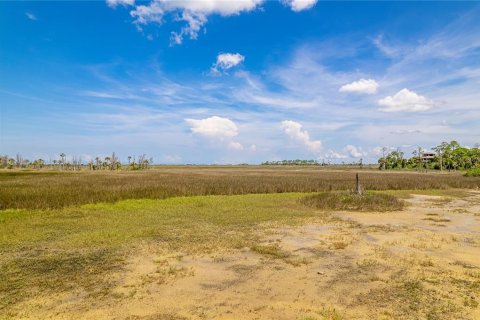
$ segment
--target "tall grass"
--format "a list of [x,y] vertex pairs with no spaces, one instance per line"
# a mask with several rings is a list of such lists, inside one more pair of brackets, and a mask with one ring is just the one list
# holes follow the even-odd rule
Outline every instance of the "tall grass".
[[[355,179],[355,171],[330,171],[314,168],[266,168],[249,166],[247,167],[168,167],[137,172],[120,171],[116,172],[45,172],[0,171],[0,209],[15,208],[59,208],[74,205],[103,202],[113,202],[125,199],[160,199],[179,196],[210,195],[227,195],[296,192],[314,192],[352,189]],[[379,190],[467,188],[478,188],[480,184],[480,177],[466,177],[456,173],[450,174],[364,171],[359,174],[363,188],[371,190]]]

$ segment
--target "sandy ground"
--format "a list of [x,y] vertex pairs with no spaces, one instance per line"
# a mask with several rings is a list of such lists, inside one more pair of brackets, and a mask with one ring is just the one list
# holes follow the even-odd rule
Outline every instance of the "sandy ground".
[[204,256],[187,256],[180,253],[170,253],[150,243],[140,246],[130,258],[126,269],[112,276],[111,281],[116,285],[106,295],[93,298],[79,292],[40,298],[24,303],[25,317],[69,319],[355,319],[480,319],[480,193],[471,192],[470,197],[448,201],[444,198],[418,195],[408,200],[409,206],[402,212],[379,213],[334,212],[328,224],[309,223],[305,226],[276,229],[266,226],[260,231],[264,240],[260,245],[277,249],[274,254],[255,252],[247,248],[231,252],[221,252]]

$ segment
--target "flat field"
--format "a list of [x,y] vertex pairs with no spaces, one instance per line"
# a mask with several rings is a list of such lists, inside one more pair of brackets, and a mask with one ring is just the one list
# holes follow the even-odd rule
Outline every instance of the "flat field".
[[0,171],[0,319],[362,319],[480,319],[480,178],[467,178],[458,173],[434,173],[358,171],[363,186],[374,201],[364,210],[353,209],[347,205],[362,206],[364,202],[355,200],[339,207],[335,201],[349,196],[344,190],[353,189],[355,171],[328,170],[316,168],[249,167],[168,167],[136,172],[34,172]]

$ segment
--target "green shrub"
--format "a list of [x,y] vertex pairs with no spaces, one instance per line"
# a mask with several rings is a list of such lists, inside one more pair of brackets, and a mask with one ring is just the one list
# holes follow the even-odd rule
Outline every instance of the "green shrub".
[[465,175],[465,176],[470,177],[480,177],[480,168],[474,168],[476,169],[471,169],[466,172]]

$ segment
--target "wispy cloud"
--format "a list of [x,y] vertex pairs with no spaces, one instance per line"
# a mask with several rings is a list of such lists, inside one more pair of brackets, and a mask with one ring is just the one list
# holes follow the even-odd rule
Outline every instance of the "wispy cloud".
[[36,16],[33,13],[29,12],[25,12],[26,17],[29,19],[33,21],[37,21],[38,20]]
[[[120,5],[125,6],[135,6],[130,12],[130,16],[134,19],[134,24],[140,29],[150,24],[162,25],[166,21],[183,22],[184,26],[178,31],[171,31],[171,45],[177,45],[182,44],[185,38],[197,39],[200,33],[204,30],[210,16],[217,15],[224,17],[233,16],[253,11],[259,9],[266,0],[248,0],[236,1],[214,0],[184,0],[180,1],[158,0],[153,0],[135,5],[135,0],[106,0],[108,6],[114,8]],[[318,0],[285,0],[280,2],[291,8],[292,11],[298,12],[310,9],[315,5]]]

